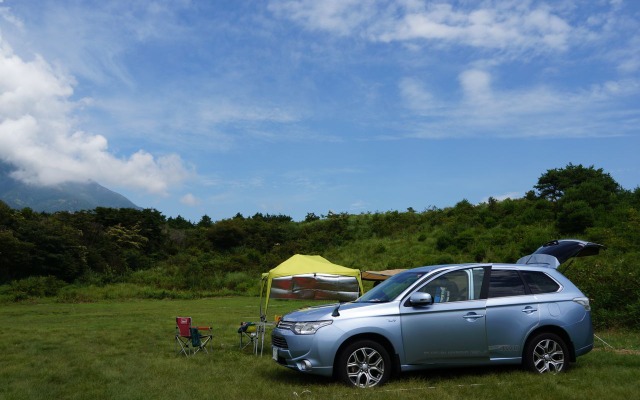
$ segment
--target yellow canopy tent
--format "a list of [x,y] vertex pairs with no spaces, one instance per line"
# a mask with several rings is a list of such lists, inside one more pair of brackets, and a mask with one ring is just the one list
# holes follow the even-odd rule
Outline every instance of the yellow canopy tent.
[[363,293],[363,289],[360,270],[345,267],[332,263],[319,255],[304,255],[296,254],[268,272],[262,274],[260,303],[262,309],[262,297],[265,295],[264,312],[261,308],[261,316],[266,315],[270,298],[306,299],[327,300],[340,300],[347,301],[354,300]]

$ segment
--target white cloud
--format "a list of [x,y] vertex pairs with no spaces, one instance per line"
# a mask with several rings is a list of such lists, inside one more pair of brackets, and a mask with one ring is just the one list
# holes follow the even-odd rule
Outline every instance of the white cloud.
[[[11,12],[9,7],[0,7],[0,17],[9,23],[14,27],[20,29],[24,28],[23,27],[23,23],[20,19],[15,17]],[[0,0],[0,5],[3,4],[4,0]]]
[[[40,1],[37,6],[38,11],[30,11],[31,17],[25,13],[19,14],[25,19],[24,23],[14,16],[9,7],[0,10],[0,17],[15,26],[28,26],[28,31],[23,35],[11,35],[16,53],[24,57],[27,50],[39,53],[51,63],[62,66],[79,79],[84,79],[109,87],[116,81],[133,87],[137,83],[125,64],[132,45],[151,42],[162,39],[175,40],[189,31],[189,27],[179,22],[180,12],[192,6],[189,0],[159,0],[151,2],[94,2],[87,4],[80,2]],[[12,8],[21,9],[29,7],[14,4]],[[46,16],[39,18],[38,14]]]
[[[627,107],[627,101],[640,93],[640,81],[633,79],[610,80],[587,87],[562,90],[549,85],[540,84],[514,89],[503,88],[493,83],[495,74],[497,81],[505,71],[495,70],[468,69],[459,74],[460,98],[453,98],[447,101],[442,100],[423,89],[424,85],[418,78],[403,78],[399,84],[399,93],[407,106],[413,113],[410,137],[421,138],[465,137],[490,135],[496,137],[607,137],[634,134],[638,111]],[[611,129],[612,122],[617,129]]]
[[297,1],[295,0],[271,2],[268,8],[274,13],[294,20],[312,30],[322,30],[331,32],[340,35],[345,35],[349,34],[356,28],[374,17],[376,13],[375,8],[365,1],[357,0],[326,0],[322,1],[310,0]]
[[[636,74],[640,67],[637,28],[637,6],[633,3],[603,1],[584,6],[569,2],[483,0],[479,1],[394,1],[374,0],[363,2],[320,2],[313,0],[272,2],[269,8],[277,17],[292,21],[306,30],[351,39],[356,47],[365,42],[373,43],[372,49],[400,56],[404,77],[398,78],[397,88],[403,104],[411,113],[403,123],[410,137],[433,138],[477,136],[508,137],[600,137],[635,134],[638,111],[633,107],[634,97],[640,94]],[[399,48],[411,50],[411,54],[393,52]],[[457,88],[451,86],[457,74]],[[378,138],[388,138],[394,135],[379,135]]]
[[503,201],[507,199],[516,199],[520,198],[524,195],[523,194],[519,192],[511,192],[503,194],[491,196],[486,198],[482,199],[481,203],[487,203],[489,200],[489,198],[493,198],[495,200],[499,201]]
[[352,202],[349,207],[349,212],[362,212],[366,211],[370,204],[362,200],[357,200],[353,202]]
[[491,90],[491,75],[485,71],[477,70],[467,70],[462,73],[459,78],[462,89],[467,102],[474,104],[475,106],[482,105],[489,103],[492,99]]
[[167,193],[171,185],[182,182],[190,173],[178,156],[173,154],[155,157],[142,149],[127,158],[118,158],[109,151],[107,139],[103,136],[84,132],[78,128],[73,114],[82,102],[76,103],[72,100],[74,80],[69,76],[55,70],[41,57],[37,56],[31,61],[25,60],[15,54],[9,45],[0,36],[0,158],[16,167],[13,177],[32,184],[50,185],[68,181],[96,180],[101,184],[145,190],[152,193]]
[[476,48],[525,50],[532,51],[565,50],[572,31],[570,24],[546,6],[533,7],[530,2],[514,2],[496,1],[472,2],[473,7],[466,7],[464,3],[454,5],[442,2],[419,2],[409,1],[390,3],[383,1],[364,2],[356,0],[344,1],[335,0],[329,1],[302,0],[271,3],[270,8],[276,15],[291,19],[309,30],[321,30],[338,35],[353,35],[366,37],[372,40],[384,42],[405,41],[426,41],[444,45],[462,45]]
[[410,109],[421,114],[426,115],[433,113],[438,107],[433,95],[424,87],[424,84],[417,79],[413,78],[405,78],[400,81],[399,86],[400,93]]
[[199,119],[207,123],[212,123],[217,124],[229,122],[236,122],[240,121],[245,122],[264,122],[287,123],[294,122],[298,119],[294,114],[287,110],[277,107],[270,107],[257,104],[240,104],[231,102],[226,99],[217,99],[204,101],[197,105]]
[[197,206],[202,203],[201,202],[199,198],[190,193],[187,194],[181,197],[180,202],[182,204],[193,207],[193,206]]

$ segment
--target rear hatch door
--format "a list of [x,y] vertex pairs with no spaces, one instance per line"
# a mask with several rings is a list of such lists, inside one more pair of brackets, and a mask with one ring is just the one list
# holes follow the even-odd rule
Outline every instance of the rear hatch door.
[[557,267],[573,257],[581,257],[597,255],[604,246],[596,243],[575,239],[563,239],[550,241],[539,248],[533,253],[518,260],[517,264],[546,264],[553,268]]

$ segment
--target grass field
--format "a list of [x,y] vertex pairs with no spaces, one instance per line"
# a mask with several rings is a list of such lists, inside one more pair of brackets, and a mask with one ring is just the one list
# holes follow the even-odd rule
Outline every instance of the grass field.
[[[350,388],[328,379],[296,373],[277,365],[271,360],[268,335],[264,356],[254,356],[249,349],[240,350],[237,329],[240,321],[255,320],[259,313],[257,298],[234,297],[183,301],[154,300],[73,304],[39,303],[0,304],[0,399],[327,399],[480,399],[626,399],[635,398],[640,390],[640,333],[609,331],[597,333],[610,347],[598,340],[594,351],[583,357],[566,373],[553,376],[539,376],[514,368],[483,368],[427,371],[403,375],[380,388],[365,390]],[[212,325],[215,329],[211,352],[188,358],[175,355],[174,336],[176,315],[193,317],[195,323]],[[269,310],[270,319],[303,304],[272,300]]]

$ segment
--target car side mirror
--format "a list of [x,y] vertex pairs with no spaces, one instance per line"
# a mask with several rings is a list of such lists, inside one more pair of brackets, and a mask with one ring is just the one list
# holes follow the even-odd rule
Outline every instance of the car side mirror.
[[433,304],[433,300],[432,296],[428,293],[422,292],[414,292],[410,297],[409,301],[412,306],[424,306]]

